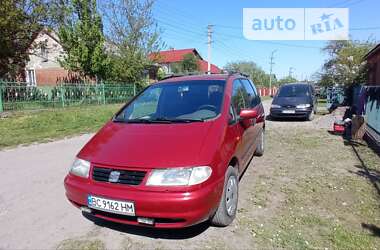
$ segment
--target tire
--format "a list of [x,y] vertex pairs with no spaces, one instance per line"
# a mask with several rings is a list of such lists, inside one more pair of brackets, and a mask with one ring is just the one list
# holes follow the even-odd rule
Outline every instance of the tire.
[[307,121],[312,121],[314,118],[314,108],[306,118]]
[[259,136],[259,144],[257,146],[256,150],[254,154],[256,156],[263,156],[264,152],[265,142],[265,134],[264,129],[262,129]]
[[211,224],[215,226],[225,227],[231,224],[234,219],[236,215],[238,202],[238,188],[239,184],[238,177],[238,170],[232,166],[229,166],[226,172],[225,176],[224,187],[221,199],[217,210],[211,219]]

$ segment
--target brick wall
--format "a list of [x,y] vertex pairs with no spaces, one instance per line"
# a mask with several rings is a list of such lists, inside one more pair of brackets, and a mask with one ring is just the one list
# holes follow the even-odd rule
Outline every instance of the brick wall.
[[62,68],[47,68],[45,69],[35,69],[35,73],[37,86],[48,86],[57,85],[58,83],[67,82],[73,83],[78,82],[80,82],[80,77],[76,74],[68,71]]
[[369,69],[368,76],[368,84],[371,85],[379,85],[380,87],[380,49],[378,52],[370,56],[367,60]]

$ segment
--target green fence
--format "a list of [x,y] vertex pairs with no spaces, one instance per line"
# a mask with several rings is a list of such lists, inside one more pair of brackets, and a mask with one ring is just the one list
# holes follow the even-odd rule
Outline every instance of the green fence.
[[69,84],[67,83],[54,86],[43,86],[39,87],[35,86],[29,86],[25,83],[21,82],[4,82],[0,82],[0,112],[5,111],[38,109],[51,108],[58,108],[74,106],[119,103],[124,103],[138,93],[141,89],[137,84],[110,84],[106,83],[96,84]]

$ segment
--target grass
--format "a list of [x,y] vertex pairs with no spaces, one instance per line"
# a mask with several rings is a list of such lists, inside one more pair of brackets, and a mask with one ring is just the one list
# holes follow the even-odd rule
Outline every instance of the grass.
[[[300,128],[296,130],[286,129],[282,133],[268,129],[267,136],[267,152],[271,152],[270,158],[265,159],[265,171],[256,176],[247,193],[247,206],[254,208],[250,214],[249,210],[239,209],[238,225],[251,234],[255,247],[259,249],[278,248],[297,249],[377,249],[380,245],[380,236],[378,232],[380,225],[379,195],[373,182],[380,186],[379,175],[380,171],[379,156],[364,144],[355,144],[355,148],[363,163],[358,158],[351,145],[345,145],[341,138],[330,135],[323,130]],[[259,211],[260,216],[255,215],[258,206],[262,207]]]
[[75,135],[97,131],[106,121],[110,119],[115,112],[121,107],[121,103],[116,105],[90,106],[86,107],[70,108],[56,110],[52,110],[21,112],[12,113],[4,118],[0,118],[0,148],[5,148],[23,144],[28,144],[36,142],[44,142]]
[[267,100],[271,100],[273,98],[269,96],[261,96],[261,100],[263,101]]
[[104,244],[102,241],[98,240],[89,240],[85,239],[83,240],[79,240],[67,239],[69,240],[65,240],[60,243],[57,248],[59,250],[74,250],[72,249],[79,250],[102,250],[106,249]]

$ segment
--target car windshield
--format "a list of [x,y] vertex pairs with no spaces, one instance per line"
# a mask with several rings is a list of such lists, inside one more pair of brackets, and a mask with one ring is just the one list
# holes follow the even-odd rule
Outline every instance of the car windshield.
[[309,93],[309,89],[307,85],[287,85],[281,87],[278,94],[278,97],[305,97],[310,95]]
[[142,123],[159,122],[157,123],[186,122],[201,122],[207,119],[214,118],[220,113],[223,97],[225,85],[225,80],[194,80],[190,81],[176,82],[156,84],[148,88],[120,112],[119,112],[113,121],[119,122]]

